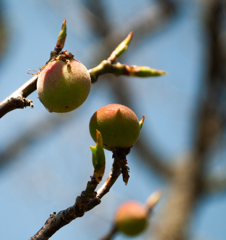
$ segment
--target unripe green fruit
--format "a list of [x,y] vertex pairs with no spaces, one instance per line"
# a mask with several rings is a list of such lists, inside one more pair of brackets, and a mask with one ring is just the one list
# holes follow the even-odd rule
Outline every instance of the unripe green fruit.
[[47,109],[51,112],[59,112],[57,113],[67,112],[71,111],[77,108],[85,101],[89,94],[91,85],[91,81],[89,73],[85,66],[79,61],[73,58],[71,59],[56,59],[47,64],[47,65],[41,72],[38,79],[37,84],[37,89],[38,95],[40,100]]
[[115,225],[118,231],[130,236],[135,236],[139,234],[146,228],[147,224],[147,212],[144,206],[139,203],[134,201],[129,201],[131,202],[127,202],[119,207],[116,213],[114,221],[115,221]]
[[101,108],[95,112],[91,118],[90,123],[90,134],[96,143],[96,129],[100,131],[102,135],[103,139],[104,147],[109,150],[112,150],[116,148],[127,148],[132,147],[138,138],[139,137],[140,129],[139,121],[136,115],[132,110],[125,106],[118,104],[111,104]]

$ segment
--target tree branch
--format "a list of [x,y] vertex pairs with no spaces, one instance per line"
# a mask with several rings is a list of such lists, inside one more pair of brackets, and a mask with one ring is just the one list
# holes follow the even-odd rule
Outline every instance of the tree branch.
[[225,174],[226,170],[225,168],[222,172],[222,174],[216,174],[207,178],[203,180],[203,188],[204,194],[210,194],[226,192],[226,178]]
[[0,118],[1,118],[7,113],[15,109],[19,108],[23,108],[29,106],[32,108],[33,108],[33,104],[31,100],[27,99],[26,97],[34,91],[36,90],[36,84],[38,77],[38,75],[35,75],[24,84],[18,89],[8,97],[6,98],[1,102],[0,103]]
[[95,171],[93,177],[91,177],[91,182],[87,182],[87,186],[91,185],[95,187],[92,187],[93,193],[92,191],[92,195],[89,187],[87,187],[88,191],[83,191],[80,196],[77,197],[74,205],[70,207],[65,210],[61,211],[57,214],[55,212],[51,214],[41,229],[32,237],[28,240],[47,240],[57,231],[64,226],[68,224],[73,220],[74,220],[78,217],[82,217],[85,213],[85,212],[89,211],[99,204],[100,204],[102,197],[109,192],[111,188],[121,173],[124,166],[121,160],[130,152],[126,149],[125,151],[118,149],[120,150],[116,150],[113,154],[114,160],[111,171],[108,178],[104,184],[100,188],[97,193],[94,191],[96,187],[98,183],[95,179]]

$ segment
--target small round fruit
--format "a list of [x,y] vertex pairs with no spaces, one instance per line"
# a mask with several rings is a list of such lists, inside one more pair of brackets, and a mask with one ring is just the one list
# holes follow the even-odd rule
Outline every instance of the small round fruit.
[[37,87],[38,95],[40,100],[47,109],[51,112],[59,112],[57,113],[67,112],[71,111],[77,108],[85,101],[89,94],[91,85],[91,81],[89,73],[85,66],[77,60],[73,59],[62,60],[56,59],[47,64],[47,65],[41,72],[38,79],[37,83]]
[[146,228],[147,224],[147,212],[144,206],[139,203],[134,201],[130,201],[125,203],[119,207],[116,213],[114,221],[116,226],[117,230],[127,235],[131,236],[135,236],[141,233]]
[[111,104],[101,108],[95,112],[91,118],[90,123],[90,134],[96,143],[96,129],[100,131],[102,135],[103,139],[104,147],[109,150],[112,150],[116,148],[127,148],[132,147],[138,138],[140,133],[140,128],[139,121],[136,115],[132,110],[125,106],[118,104]]

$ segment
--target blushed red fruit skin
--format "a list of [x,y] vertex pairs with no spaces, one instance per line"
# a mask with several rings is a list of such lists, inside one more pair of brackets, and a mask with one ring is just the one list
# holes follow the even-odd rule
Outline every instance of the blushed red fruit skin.
[[47,109],[51,112],[68,112],[73,110],[77,108],[85,101],[89,94],[91,85],[91,81],[89,73],[85,66],[80,62],[74,59],[67,62],[71,63],[68,66],[65,61],[57,60],[49,63],[41,72],[38,79],[37,84],[37,89],[40,100]]
[[107,150],[112,150],[116,148],[127,148],[132,147],[138,138],[139,137],[140,129],[139,121],[136,115],[132,110],[127,107],[123,105],[117,104],[111,104],[103,107],[96,111],[91,118],[90,123],[90,133],[95,142],[96,140],[96,128],[101,132],[103,138],[104,146]]
[[144,206],[139,203],[134,201],[130,201],[125,203],[119,207],[116,213],[114,221],[118,231],[130,236],[135,236],[139,234],[146,228],[147,224],[147,212]]

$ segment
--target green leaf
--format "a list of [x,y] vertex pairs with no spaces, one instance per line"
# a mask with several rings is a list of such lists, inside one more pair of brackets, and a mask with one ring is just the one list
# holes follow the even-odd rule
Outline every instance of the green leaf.
[[92,160],[95,171],[97,171],[102,168],[105,167],[105,156],[103,146],[103,141],[101,133],[97,130],[96,131],[96,137],[97,141],[96,142],[96,146],[90,146],[91,152],[92,150]]

